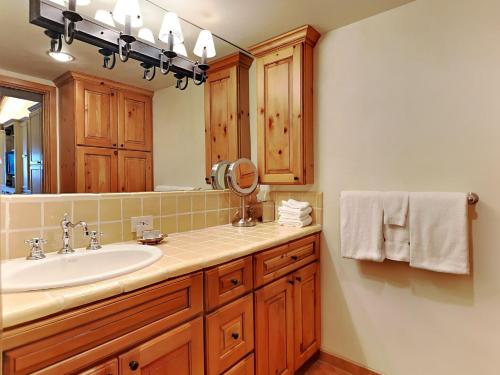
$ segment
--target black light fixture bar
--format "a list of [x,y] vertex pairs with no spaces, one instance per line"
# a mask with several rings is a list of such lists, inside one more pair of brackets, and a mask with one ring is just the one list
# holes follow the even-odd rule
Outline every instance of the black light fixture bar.
[[[113,52],[118,53],[118,40],[120,36],[120,32],[112,28],[104,26],[89,18],[82,16],[83,20],[77,23],[74,39],[93,45],[99,48],[105,48]],[[30,0],[30,23],[55,32],[60,34],[64,34],[64,22],[63,11],[54,4],[44,0]],[[140,40],[136,40],[131,46],[130,58],[152,66],[160,67],[160,56],[163,52],[162,49],[145,43]],[[170,71],[186,77],[193,78],[193,73],[196,63],[183,56],[179,55],[171,59],[171,64]],[[202,75],[197,73],[195,79],[203,79]]]

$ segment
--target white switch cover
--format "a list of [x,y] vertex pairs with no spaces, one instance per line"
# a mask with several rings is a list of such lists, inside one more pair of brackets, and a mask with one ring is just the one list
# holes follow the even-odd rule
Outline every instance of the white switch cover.
[[137,217],[131,217],[131,232],[137,232],[137,236],[142,236],[142,231],[147,230],[153,230],[153,216],[141,216]]

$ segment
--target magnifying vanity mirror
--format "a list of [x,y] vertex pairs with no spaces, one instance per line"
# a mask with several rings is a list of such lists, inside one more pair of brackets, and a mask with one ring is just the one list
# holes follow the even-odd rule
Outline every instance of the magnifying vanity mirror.
[[241,158],[230,164],[227,170],[226,177],[226,182],[231,191],[240,197],[241,201],[240,212],[240,219],[233,222],[233,226],[244,227],[251,227],[256,225],[256,223],[248,214],[246,204],[246,197],[252,194],[256,190],[258,183],[258,178],[257,169],[251,160],[245,158]]

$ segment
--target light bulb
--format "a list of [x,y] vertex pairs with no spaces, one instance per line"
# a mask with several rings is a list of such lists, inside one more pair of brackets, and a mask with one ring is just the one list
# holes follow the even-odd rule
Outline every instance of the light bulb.
[[152,32],[149,28],[141,28],[138,33],[138,38],[142,39],[149,42],[153,44],[155,44],[155,40],[154,36]]
[[130,16],[131,27],[135,28],[143,26],[143,22],[142,18],[139,4],[137,0],[117,0],[113,13],[113,17],[116,22],[122,25],[125,25],[127,16]]
[[208,30],[202,30],[200,32],[195,46],[193,52],[196,56],[203,57],[203,53],[206,48],[206,57],[208,58],[215,57],[216,53],[212,33]]
[[162,24],[159,35],[159,39],[167,44],[168,42],[169,33],[172,32],[174,39],[174,45],[181,43],[185,40],[184,39],[179,19],[175,13],[171,12],[167,12],[164,16]]
[[47,54],[55,60],[59,62],[61,62],[65,63],[73,61],[75,58],[71,55],[69,53],[61,52],[56,52],[48,51]]
[[108,11],[100,9],[96,11],[94,18],[95,19],[100,22],[104,24],[108,25],[115,28],[115,24],[113,20],[112,13]]

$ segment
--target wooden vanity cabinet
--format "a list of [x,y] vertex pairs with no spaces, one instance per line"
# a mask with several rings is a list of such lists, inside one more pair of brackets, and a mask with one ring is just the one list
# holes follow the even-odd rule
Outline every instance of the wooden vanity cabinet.
[[257,100],[258,168],[261,183],[299,185],[314,183],[313,96],[313,49],[320,35],[313,27],[307,25],[251,47],[249,51],[256,56]]
[[84,371],[77,374],[80,375],[118,375],[119,373],[118,361],[117,359],[113,359]]
[[[59,89],[61,193],[84,193],[82,192],[100,193],[111,192],[150,191],[153,186],[152,157],[152,100],[153,92],[108,80],[72,72],[68,72],[54,80]],[[128,173],[123,177],[122,172]],[[104,173],[100,168],[104,167]]]
[[220,160],[233,161],[241,157],[250,158],[251,149],[250,140],[249,105],[249,68],[254,59],[244,54],[239,52],[216,61],[211,62],[207,80],[204,85],[205,119],[205,146],[206,180],[210,184],[211,167]]

